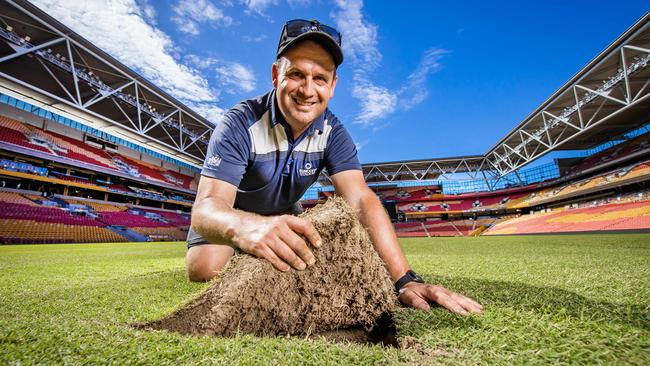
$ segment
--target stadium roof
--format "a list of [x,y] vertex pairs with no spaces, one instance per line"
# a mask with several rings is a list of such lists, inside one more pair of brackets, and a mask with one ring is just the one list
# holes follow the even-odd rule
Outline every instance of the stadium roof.
[[[499,177],[506,175],[552,151],[587,149],[618,138],[625,133],[635,129],[650,121],[650,22],[650,12],[648,12],[568,81],[527,117],[483,155],[383,163],[362,164],[367,181],[424,180],[442,178],[449,173],[467,173],[474,177],[480,172]],[[327,184],[327,179],[321,179],[322,183]]]
[[490,149],[486,154],[488,161],[502,174],[508,173],[553,150],[574,150],[591,148],[602,143],[618,138],[625,133],[639,127],[650,120],[650,36],[650,12],[648,12],[610,45],[585,66],[510,132]]
[[476,176],[484,169],[485,160],[483,156],[466,156],[464,157],[455,157],[436,159],[387,162],[370,164],[366,164],[362,166],[363,172],[367,182],[375,182],[405,180],[430,180],[444,178],[446,174],[453,174],[459,172],[465,172],[475,179],[480,177]]
[[192,110],[35,6],[25,0],[5,0],[0,3],[0,85],[22,94],[36,101],[39,107],[62,110],[81,118],[79,122],[87,123],[92,127],[117,136],[193,165],[202,165],[213,124]]

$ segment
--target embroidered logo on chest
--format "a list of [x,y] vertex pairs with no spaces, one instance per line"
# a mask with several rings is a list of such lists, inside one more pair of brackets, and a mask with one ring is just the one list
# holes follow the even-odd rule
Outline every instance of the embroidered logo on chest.
[[303,167],[303,169],[299,169],[298,172],[300,176],[309,176],[314,175],[317,169],[312,167],[312,165],[310,162],[306,162]]

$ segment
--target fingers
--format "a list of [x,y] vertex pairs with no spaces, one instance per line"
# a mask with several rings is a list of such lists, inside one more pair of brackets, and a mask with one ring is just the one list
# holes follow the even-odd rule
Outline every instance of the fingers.
[[400,294],[399,299],[402,303],[417,309],[426,310],[430,309],[428,302],[420,296],[416,291],[406,290]]
[[294,232],[288,228],[280,232],[280,239],[289,246],[292,251],[299,256],[302,261],[308,265],[313,265],[316,261],[315,257],[311,250],[308,247],[304,240]]
[[452,298],[465,309],[470,312],[473,313],[482,313],[483,307],[477,302],[463,295],[456,293],[452,293]]
[[290,229],[297,233],[305,235],[314,247],[319,248],[322,244],[322,240],[319,234],[311,222],[305,219],[300,218],[293,216],[284,216],[288,225]]
[[464,308],[448,295],[443,293],[438,296],[438,304],[444,307],[450,311],[457,314],[462,315],[469,315],[468,311]]
[[270,248],[266,247],[263,251],[257,254],[258,257],[261,257],[267,260],[278,270],[285,272],[290,269],[289,265],[278,257]]
[[275,241],[269,244],[269,248],[282,260],[286,263],[290,265],[294,268],[298,270],[303,270],[306,268],[306,264],[292,249],[286,242],[279,238]]
[[467,297],[457,293],[452,292],[442,286],[438,286],[425,284],[414,283],[408,285],[400,295],[399,300],[405,304],[416,308],[425,310],[429,309],[428,301],[434,302],[454,313],[465,316],[471,313],[482,313],[483,307],[475,301]]
[[279,270],[285,271],[292,267],[298,270],[304,270],[309,265],[313,265],[317,259],[299,233],[303,235],[316,246],[320,246],[321,238],[310,221],[287,215],[267,218],[260,218],[255,226],[250,227],[249,230],[245,230],[237,242],[238,247],[246,252],[268,260]]
[[427,297],[453,312],[460,315],[468,315],[471,313],[482,313],[482,306],[476,302],[460,294],[452,292],[441,286],[437,286],[427,285],[426,289]]

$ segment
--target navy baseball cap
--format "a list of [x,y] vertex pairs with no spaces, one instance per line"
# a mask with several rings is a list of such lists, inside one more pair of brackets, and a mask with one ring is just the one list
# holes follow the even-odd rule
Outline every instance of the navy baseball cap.
[[300,41],[308,39],[318,42],[321,45],[330,53],[337,67],[343,62],[343,53],[341,47],[341,34],[334,28],[323,24],[315,20],[294,19],[286,22],[283,28],[279,42],[277,52],[277,59],[285,52]]

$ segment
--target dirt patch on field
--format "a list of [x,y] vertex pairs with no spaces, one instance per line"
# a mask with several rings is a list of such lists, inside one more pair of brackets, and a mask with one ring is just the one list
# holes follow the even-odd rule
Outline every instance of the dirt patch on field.
[[193,335],[232,336],[239,333],[261,336],[292,335],[322,336],[330,339],[389,344],[395,345],[395,331],[389,311],[397,305],[391,280],[384,264],[374,249],[367,233],[352,211],[341,198],[333,198],[301,215],[313,223],[323,239],[323,246],[313,251],[318,262],[306,270],[282,272],[275,270],[269,262],[247,255],[233,257],[218,279],[207,291],[172,314],[160,320],[139,326],[151,329],[163,329]]

